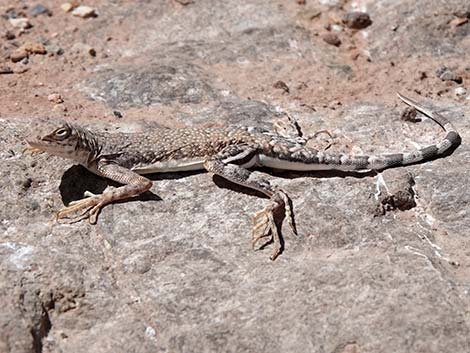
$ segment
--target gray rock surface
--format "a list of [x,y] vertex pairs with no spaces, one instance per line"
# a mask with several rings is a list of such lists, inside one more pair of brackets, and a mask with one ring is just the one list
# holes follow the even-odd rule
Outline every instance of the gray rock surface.
[[[455,102],[453,93],[429,100],[423,91],[419,100],[438,109],[456,124],[464,142],[451,156],[420,165],[385,171],[380,176],[369,174],[269,172],[271,180],[289,193],[294,203],[299,234],[297,238],[284,226],[285,252],[274,262],[269,261],[270,247],[255,251],[250,247],[251,216],[268,202],[257,194],[205,173],[173,173],[153,176],[154,188],[138,199],[104,207],[97,224],[58,224],[53,213],[69,202],[80,198],[85,190],[101,192],[109,183],[70,162],[46,155],[22,155],[25,137],[32,131],[39,110],[20,116],[0,115],[0,175],[2,194],[0,201],[0,352],[231,352],[470,352],[470,254],[468,249],[470,222],[470,196],[468,189],[470,123],[466,102]],[[288,112],[298,120],[306,134],[328,128],[336,135],[332,140],[322,135],[310,143],[336,152],[363,153],[399,152],[435,142],[443,133],[429,120],[418,122],[399,121],[402,109],[391,96],[349,100],[341,86],[361,87],[361,65],[315,38],[315,29],[297,19],[303,8],[293,2],[252,0],[217,2],[202,0],[183,6],[177,2],[95,3],[99,16],[80,23],[79,35],[92,34],[100,54],[98,39],[105,41],[108,28],[118,21],[129,28],[129,41],[113,43],[109,60],[84,73],[68,62],[61,62],[75,75],[78,69],[81,78],[57,88],[66,102],[50,109],[53,120],[60,112],[80,115],[81,123],[102,129],[132,131],[160,126],[248,124],[265,127]],[[365,47],[375,59],[384,57],[409,64],[407,55],[433,53],[439,48],[454,63],[463,49],[470,49],[465,32],[437,34],[437,25],[425,14],[437,12],[436,19],[442,21],[453,13],[430,0],[420,8],[406,0],[372,2],[368,11],[373,21]],[[393,35],[389,25],[398,18],[405,22],[396,35],[416,34],[416,41],[400,46],[386,38]],[[416,203],[408,207],[390,207],[378,214],[377,207],[410,197]],[[81,96],[97,110],[87,116],[86,103],[75,109],[70,101]],[[124,114],[122,119],[104,118],[98,112],[118,109]],[[290,86],[290,94],[271,87],[280,78]],[[49,22],[60,10],[47,1],[43,2],[55,15],[39,17]],[[395,77],[403,80],[417,73],[398,71]],[[329,92],[324,73],[339,88]],[[64,54],[56,60],[72,60],[63,41]],[[467,2],[454,0],[453,6],[463,11]],[[414,95],[429,87],[417,81]],[[317,94],[329,104],[314,104]],[[321,8],[322,16],[338,9]],[[437,68],[442,56],[427,65]],[[386,188],[393,197],[383,202]],[[437,76],[433,84],[447,87]]]

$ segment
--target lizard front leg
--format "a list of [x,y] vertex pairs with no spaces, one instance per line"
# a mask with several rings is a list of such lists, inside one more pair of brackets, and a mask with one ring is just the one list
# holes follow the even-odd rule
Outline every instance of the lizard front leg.
[[283,241],[275,218],[278,211],[284,209],[285,215],[294,233],[297,234],[293,215],[292,204],[288,196],[283,190],[272,187],[268,180],[260,176],[259,173],[252,172],[236,164],[226,164],[216,156],[216,157],[206,161],[204,165],[207,170],[228,180],[235,183],[261,192],[270,197],[270,202],[265,208],[254,215],[253,222],[252,244],[254,248],[259,240],[265,237],[271,236],[271,239],[274,243],[274,249],[270,259],[274,261],[283,249]]
[[126,199],[140,195],[151,188],[152,182],[148,179],[130,170],[115,164],[102,164],[97,167],[97,174],[125,185],[116,188],[108,186],[102,194],[95,195],[87,191],[84,196],[88,196],[81,200],[71,202],[68,206],[60,210],[57,214],[57,219],[66,218],[69,214],[73,214],[79,211],[83,211],[80,215],[71,220],[75,222],[88,218],[91,224],[95,224],[101,208],[110,203],[120,200]]

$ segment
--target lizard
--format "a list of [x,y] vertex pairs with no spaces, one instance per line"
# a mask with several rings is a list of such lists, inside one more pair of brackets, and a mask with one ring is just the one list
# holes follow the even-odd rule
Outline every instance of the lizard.
[[[408,152],[371,155],[336,154],[317,150],[306,145],[307,139],[299,137],[295,138],[256,127],[186,128],[169,129],[160,128],[138,133],[114,133],[96,132],[68,122],[61,122],[27,140],[29,150],[35,153],[45,153],[73,160],[99,176],[109,179],[123,185],[116,188],[109,186],[100,194],[96,195],[86,191],[83,199],[71,202],[56,214],[58,220],[80,213],[73,221],[88,219],[92,224],[96,223],[99,212],[107,204],[135,197],[149,190],[154,183],[144,175],[152,173],[204,170],[238,184],[258,191],[270,198],[269,204],[253,216],[252,243],[254,248],[259,240],[266,237],[275,245],[270,259],[274,260],[283,250],[283,242],[280,232],[283,220],[287,219],[293,233],[297,235],[292,203],[286,191],[272,185],[262,173],[251,170],[256,167],[306,172],[324,170],[355,171],[382,170],[419,163],[445,156],[461,144],[461,137],[452,124],[443,116],[398,93],[398,97],[405,103],[441,126],[446,133],[445,137],[436,144]],[[279,226],[279,213],[282,217]]]

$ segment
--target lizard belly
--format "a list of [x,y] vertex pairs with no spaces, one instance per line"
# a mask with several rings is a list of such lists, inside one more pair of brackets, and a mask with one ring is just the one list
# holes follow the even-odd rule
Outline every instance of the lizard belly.
[[[343,169],[342,166],[334,165],[332,164],[306,163],[290,161],[272,157],[261,154],[258,156],[259,164],[263,166],[275,169],[287,170],[298,171],[308,171],[331,170],[339,170]],[[344,169],[347,170],[346,165]]]
[[172,160],[155,162],[155,163],[144,166],[138,166],[131,169],[138,174],[142,174],[161,173],[168,172],[187,171],[200,170],[204,169],[204,163],[205,159],[201,158],[200,159],[182,160]]

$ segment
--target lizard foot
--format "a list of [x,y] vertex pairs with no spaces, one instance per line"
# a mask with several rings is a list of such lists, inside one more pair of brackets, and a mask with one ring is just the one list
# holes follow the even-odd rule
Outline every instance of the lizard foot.
[[[61,219],[69,219],[69,221],[68,223],[76,223],[84,219],[88,219],[91,224],[96,224],[98,215],[102,207],[108,203],[106,195],[106,189],[103,194],[96,195],[88,191],[84,193],[85,198],[80,200],[70,202],[68,206],[64,208],[57,212],[56,217],[57,220]],[[70,219],[68,217],[68,215],[79,211],[84,211],[76,217]]]
[[283,247],[283,242],[275,218],[276,212],[284,207],[284,215],[281,221],[282,222],[283,218],[287,218],[289,224],[294,234],[297,235],[291,200],[285,192],[281,190],[277,190],[271,198],[270,203],[263,210],[256,212],[253,218],[252,243],[253,249],[259,241],[264,238],[270,236],[270,240],[266,244],[274,241],[274,249],[270,259],[274,261],[282,251]]

